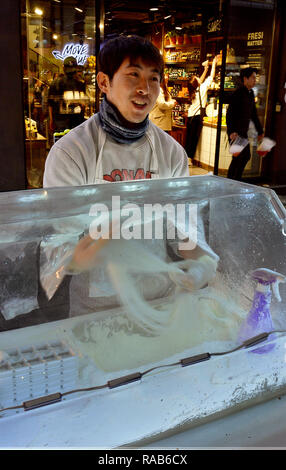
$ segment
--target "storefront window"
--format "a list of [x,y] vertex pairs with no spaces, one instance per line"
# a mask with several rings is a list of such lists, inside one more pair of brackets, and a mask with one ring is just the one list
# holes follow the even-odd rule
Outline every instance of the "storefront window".
[[[204,111],[203,124],[200,140],[198,145],[197,156],[201,167],[209,171],[214,171],[216,156],[216,146],[218,134],[218,126],[220,99],[220,89],[222,85],[221,78],[222,64],[223,56],[222,52],[223,48],[223,20],[222,13],[218,8],[211,13],[205,16],[205,57],[209,62],[209,71],[207,76],[211,76],[211,70],[214,59],[216,62],[213,79],[210,83],[207,93],[207,100]],[[220,146],[219,153],[220,159],[227,145],[226,136],[225,113],[225,107],[223,107],[223,118],[220,133]]]
[[[253,90],[255,97],[256,106],[259,119],[262,126],[264,129],[267,122],[267,111],[271,64],[274,18],[274,0],[247,2],[249,1],[231,0],[227,21],[227,30],[228,28],[224,87],[224,99],[222,121],[221,144],[219,160],[219,174],[223,177],[226,173],[232,157],[229,153],[225,122],[225,115],[232,92],[241,84],[240,77],[241,69],[248,66],[254,67],[258,69],[256,84]],[[251,157],[245,168],[243,175],[244,178],[261,176],[262,163],[262,159],[257,152],[257,130],[250,124],[248,135]]]
[[[226,14],[221,7],[222,2],[214,3],[213,8],[192,10],[185,6],[184,14],[164,15],[160,10],[153,19],[132,25],[128,15],[116,10],[116,6],[105,0],[105,36],[99,40],[107,39],[115,34],[138,34],[150,38],[161,50],[165,63],[165,77],[170,96],[177,101],[172,113],[172,126],[171,135],[184,146],[192,162],[190,173],[213,171],[221,176],[226,176],[232,157],[230,153],[226,122],[226,113],[232,92],[239,86],[239,73],[247,64],[258,68],[257,83],[254,90],[259,119],[264,129],[268,118],[268,98],[270,77],[275,0],[249,2],[241,0],[231,0]],[[52,144],[70,129],[91,116],[96,110],[96,88],[95,84],[96,52],[100,46],[96,42],[96,3],[92,0],[22,0],[23,76],[26,135],[26,161],[28,188],[41,187],[46,156]],[[215,56],[217,61],[214,78],[207,91],[207,98],[197,131],[192,124],[191,132],[197,132],[198,136],[191,134],[191,141],[197,140],[195,148],[190,148],[190,131],[191,103],[188,86],[191,77],[203,75],[205,60],[210,61],[206,79],[210,75],[212,63]],[[257,152],[257,136],[252,132],[249,136],[251,151],[251,158],[244,171],[244,177],[260,177],[262,169],[262,161]],[[69,61],[69,72],[64,63]],[[72,80],[65,77],[73,75]]]
[[[228,151],[228,142],[226,128],[226,104],[223,105],[222,114],[222,125],[218,131],[218,125],[220,101],[220,90],[223,85],[221,78],[223,56],[222,52],[224,39],[222,12],[218,4],[207,10],[197,11],[196,16],[186,7],[184,18],[181,23],[171,24],[166,23],[163,28],[163,53],[165,61],[165,77],[171,97],[177,101],[173,111],[173,125],[171,134],[185,149],[188,155],[190,163],[190,175],[203,174],[214,170],[217,150],[217,137],[220,137],[219,157]],[[152,36],[152,40],[159,48],[158,39],[158,26]],[[198,84],[200,80],[200,92],[198,92]]]
[[23,0],[22,5],[23,80],[23,91],[26,135],[26,161],[28,188],[41,188],[45,161],[48,152],[52,144],[70,129],[91,116],[95,111],[95,2],[91,0],[78,1],[62,0]]
[[[165,24],[164,29],[163,52],[165,63],[165,77],[171,97],[177,101],[173,109],[173,124],[171,135],[185,148],[191,164],[190,169],[190,175],[203,174],[212,169],[215,155],[217,127],[216,111],[218,107],[218,96],[220,85],[220,71],[221,61],[213,65],[214,58],[219,55],[220,45],[207,34],[206,27],[206,21],[207,15],[203,14],[198,11],[196,15],[190,14],[190,10],[186,8],[184,19],[181,23],[177,22],[177,26]],[[152,39],[158,38],[158,28],[155,32]],[[198,83],[201,83],[199,92]]]

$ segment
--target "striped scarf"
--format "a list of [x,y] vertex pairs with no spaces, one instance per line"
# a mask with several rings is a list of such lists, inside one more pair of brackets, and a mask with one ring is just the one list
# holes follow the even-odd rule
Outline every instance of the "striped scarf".
[[114,140],[120,143],[126,144],[130,144],[141,138],[145,133],[147,129],[149,124],[148,115],[143,122],[139,123],[132,123],[124,119],[124,118],[115,106],[108,101],[104,95],[104,97],[100,106],[99,114],[99,118],[101,126],[105,132],[111,136]]

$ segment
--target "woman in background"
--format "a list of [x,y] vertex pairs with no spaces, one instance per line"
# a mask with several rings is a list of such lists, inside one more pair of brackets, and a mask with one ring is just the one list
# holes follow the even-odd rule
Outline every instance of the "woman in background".
[[169,133],[172,129],[172,111],[175,105],[176,105],[176,101],[172,98],[168,90],[167,85],[167,79],[163,78],[160,89],[160,93],[156,102],[154,106],[149,115],[149,119],[160,128],[165,131]]
[[185,148],[189,158],[193,159],[195,155],[196,150],[202,128],[202,113],[204,113],[207,101],[207,92],[210,87],[215,75],[215,71],[217,62],[217,56],[213,60],[210,75],[206,78],[210,62],[206,61],[202,64],[205,68],[201,77],[193,76],[188,84],[188,87],[191,105],[188,111],[186,146]]

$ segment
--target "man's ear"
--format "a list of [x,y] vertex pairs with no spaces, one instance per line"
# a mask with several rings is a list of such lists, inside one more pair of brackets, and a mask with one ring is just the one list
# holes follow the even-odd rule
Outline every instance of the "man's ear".
[[98,86],[103,93],[105,93],[109,90],[110,82],[108,75],[100,71],[97,75],[97,82]]

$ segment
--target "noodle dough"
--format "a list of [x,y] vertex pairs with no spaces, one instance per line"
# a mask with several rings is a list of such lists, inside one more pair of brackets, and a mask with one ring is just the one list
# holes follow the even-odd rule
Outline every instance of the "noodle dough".
[[[237,306],[230,301],[226,301],[215,289],[208,287],[191,292],[177,288],[173,282],[173,296],[161,298],[161,305],[156,307],[146,300],[140,290],[140,285],[147,286],[148,280],[155,278],[159,280],[165,276],[169,279],[184,275],[178,262],[167,262],[157,256],[141,244],[128,244],[128,253],[124,254],[125,243],[120,241],[108,245],[102,251],[102,265],[108,273],[114,289],[123,307],[124,314],[112,315],[112,310],[106,311],[106,316],[103,320],[85,321],[83,327],[74,329],[75,338],[80,341],[80,350],[93,360],[99,369],[109,372],[125,369],[132,369],[147,363],[153,363],[195,347],[207,342],[220,341],[236,342],[239,326],[245,313],[240,311]],[[210,279],[214,276],[217,260],[213,262],[208,254],[198,259],[198,264],[202,258],[205,263],[205,267],[210,273]],[[197,267],[197,261],[186,260],[189,264],[190,271]],[[195,269],[200,278],[202,272]],[[148,288],[152,287],[152,280]],[[207,271],[205,275],[207,281]]]
[[236,342],[240,324],[246,313],[231,302],[223,299],[211,288],[200,290],[199,294],[181,293],[176,296],[169,325],[164,328],[159,336],[149,336],[135,329],[132,321],[123,315],[110,317],[100,321],[85,322],[85,332],[75,336],[79,341],[78,347],[95,363],[98,368],[106,372],[112,372],[127,369],[133,369],[145,364],[157,362],[184,351],[202,345],[200,352],[206,352],[204,343],[220,341],[234,343]]

